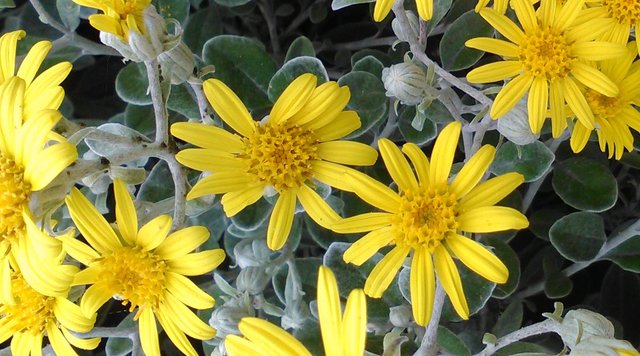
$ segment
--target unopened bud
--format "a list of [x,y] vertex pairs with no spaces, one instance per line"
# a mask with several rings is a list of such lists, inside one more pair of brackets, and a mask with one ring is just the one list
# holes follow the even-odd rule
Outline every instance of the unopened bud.
[[411,31],[401,26],[397,18],[394,18],[392,22],[392,28],[397,38],[401,41],[405,42],[409,42],[414,41],[416,37],[419,32],[419,23],[418,18],[413,12],[409,11],[405,11],[409,20]]
[[522,102],[517,105],[505,115],[498,120],[497,129],[500,133],[510,141],[517,145],[526,145],[534,142],[539,138],[539,134],[534,134],[531,130],[527,112],[523,102]]
[[164,42],[167,36],[166,21],[157,12],[154,6],[150,5],[143,11],[143,19],[145,26],[145,33],[143,34],[133,30],[129,30],[129,44],[131,48],[143,61],[154,60],[164,51]]
[[382,74],[382,78],[386,92],[387,97],[395,97],[400,100],[403,104],[410,105],[416,105],[422,102],[425,89],[428,85],[426,73],[424,69],[415,63],[409,61],[393,65],[388,68],[384,68]]
[[271,277],[266,273],[264,268],[258,267],[249,266],[241,270],[236,281],[236,285],[239,291],[243,292],[247,292],[252,295],[258,294],[262,292],[269,281]]
[[209,320],[209,325],[216,329],[217,331],[216,337],[222,338],[232,334],[239,334],[238,325],[241,319],[248,316],[253,316],[253,310],[244,298],[229,301],[221,306],[215,308]]
[[407,327],[411,324],[412,318],[412,311],[408,306],[404,305],[392,307],[391,306],[389,314],[389,319],[392,325],[396,327]]

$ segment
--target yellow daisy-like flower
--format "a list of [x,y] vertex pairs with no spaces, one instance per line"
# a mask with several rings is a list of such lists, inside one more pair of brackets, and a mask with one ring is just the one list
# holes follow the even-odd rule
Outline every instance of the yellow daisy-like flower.
[[89,17],[90,24],[95,28],[103,32],[107,32],[115,35],[123,41],[128,42],[129,31],[132,30],[144,35],[145,27],[143,17],[144,10],[151,4],[151,0],[73,0],[76,4],[100,10],[103,14],[94,14]]
[[[16,73],[15,60],[17,41],[25,36],[25,31],[15,31],[0,36],[0,270],[9,271],[9,259],[18,247],[28,236],[28,220],[32,219],[29,204],[32,193],[42,190],[64,169],[77,159],[77,152],[74,145],[67,143],[63,138],[51,131],[62,116],[57,110],[64,96],[64,91],[59,85],[66,77],[71,69],[71,64],[67,62],[57,64],[36,76],[40,66],[51,47],[51,42],[42,41],[35,44],[25,57]],[[3,273],[0,278],[0,283],[5,286],[11,286],[8,273]],[[20,267],[26,275],[32,275],[29,266],[21,263]],[[36,265],[40,262],[35,258],[29,262]]]
[[[374,12],[373,17],[376,22],[382,21],[388,15],[392,8],[396,0],[375,0]],[[421,19],[425,21],[429,21],[432,18],[434,5],[433,4],[433,0],[416,0],[416,5],[418,13]]]
[[[637,55],[637,47],[635,41],[628,44],[627,56],[614,60],[603,61],[600,67],[603,73],[607,75],[620,89],[619,95],[612,97],[608,97],[589,89],[585,92],[585,96],[594,115],[595,121],[595,127],[601,151],[609,150],[609,157],[621,158],[625,150],[629,151],[633,149],[634,138],[630,130],[630,128],[640,133],[640,114],[634,106],[640,97],[640,61],[633,62]],[[575,123],[570,141],[573,152],[580,152],[587,144],[591,131],[580,122]]]
[[317,78],[311,74],[303,74],[293,81],[278,98],[268,118],[259,123],[253,120],[240,99],[221,81],[212,78],[204,82],[204,91],[212,106],[226,124],[242,136],[233,134],[221,128],[195,123],[177,123],[171,126],[171,134],[201,148],[186,149],[175,155],[178,161],[189,168],[214,173],[200,180],[187,195],[187,200],[211,194],[224,194],[221,201],[227,216],[233,216],[262,197],[265,192],[277,192],[279,196],[272,212],[267,233],[267,246],[276,251],[284,245],[291,230],[297,201],[301,204],[310,217],[320,225],[326,228],[340,217],[335,212],[312,188],[314,179],[345,191],[351,188],[344,182],[343,173],[350,169],[342,164],[361,166],[374,164],[378,153],[368,145],[356,142],[337,140],[359,128],[361,124],[356,112],[343,110],[351,97],[348,87],[339,87],[335,81],[316,86]]
[[[439,135],[433,149],[431,163],[417,145],[409,143],[404,145],[401,152],[395,144],[385,138],[379,141],[380,152],[390,175],[397,185],[400,193],[395,192],[383,184],[361,173],[345,175],[357,195],[368,203],[384,211],[367,213],[344,219],[332,227],[336,232],[347,233],[370,232],[353,244],[343,255],[345,262],[361,265],[383,247],[390,245],[394,246],[371,272],[365,283],[364,291],[369,296],[379,298],[391,283],[408,254],[412,254],[410,281],[410,291],[414,319],[420,325],[426,325],[430,320],[435,288],[434,269],[455,310],[462,318],[467,319],[469,312],[460,277],[452,256],[456,256],[468,267],[481,276],[495,283],[507,282],[508,271],[505,265],[494,255],[478,243],[462,234],[469,233],[485,233],[526,228],[528,224],[527,218],[515,209],[495,205],[524,181],[520,173],[509,173],[478,184],[493,160],[495,148],[489,145],[483,146],[464,166],[449,184],[448,178],[461,130],[461,124],[456,122],[446,126]],[[403,152],[410,160],[415,170],[415,174],[404,156]]]
[[116,204],[115,213],[118,228],[116,232],[90,202],[75,187],[66,200],[73,221],[90,246],[70,237],[61,237],[66,253],[88,267],[76,275],[74,284],[91,284],[81,299],[80,306],[85,315],[92,315],[107,301],[113,297],[122,301],[132,311],[137,308],[135,319],[139,321],[140,337],[143,350],[147,355],[160,355],[156,319],[179,350],[188,355],[198,355],[184,334],[204,341],[215,336],[215,330],[199,319],[187,306],[198,309],[212,308],[215,300],[184,276],[195,276],[210,272],[224,260],[226,254],[220,249],[189,253],[208,240],[209,232],[205,227],[193,226],[168,234],[173,221],[169,215],[160,215],[138,229],[138,222],[134,205],[124,183],[115,179],[114,186]]
[[[317,302],[319,320],[325,355],[339,355],[352,356],[363,355],[365,347],[367,314],[366,305],[366,298],[362,290],[356,289],[350,292],[343,316],[341,312],[340,298],[336,279],[332,271],[327,267],[321,266],[319,270]],[[225,347],[230,356],[261,356],[266,355],[297,356],[312,355],[301,342],[282,329],[262,319],[246,317],[239,324],[239,328],[244,336],[230,335],[225,339]]]
[[597,22],[580,20],[578,16],[584,5],[584,0],[569,0],[560,7],[556,0],[542,0],[537,15],[532,4],[524,0],[511,0],[522,29],[507,17],[489,8],[482,9],[479,14],[509,41],[491,38],[475,38],[466,42],[466,46],[502,56],[506,60],[485,65],[468,72],[467,79],[473,83],[487,83],[512,78],[499,92],[490,111],[492,118],[497,119],[509,112],[528,91],[527,103],[530,127],[534,133],[539,133],[549,110],[552,121],[552,135],[558,138],[566,128],[565,101],[581,123],[591,131],[594,127],[594,116],[578,84],[605,96],[612,97],[618,95],[619,91],[615,83],[592,65],[591,61],[599,61],[622,56],[626,51],[623,45],[593,40],[602,32]]
[[[591,6],[586,12],[592,17],[596,17],[612,19],[612,21],[605,23],[602,39],[624,45],[629,41],[629,37],[632,30],[637,30],[640,20],[640,1],[636,0],[603,0],[599,1],[587,1],[587,4]],[[638,43],[637,47],[640,52],[640,43]]]
[[[80,307],[67,299],[71,279],[67,284],[67,290],[63,296],[52,297],[44,295],[31,288],[19,270],[9,272],[11,288],[14,292],[10,301],[0,296],[0,342],[4,342],[11,337],[11,354],[16,355],[42,355],[43,335],[47,337],[55,353],[59,355],[78,355],[70,345],[87,350],[92,350],[100,343],[100,339],[81,339],[73,335],[70,331],[79,332],[87,332],[92,329],[96,318],[95,314],[87,318],[81,311]],[[55,267],[66,267],[77,272],[77,268],[72,266],[62,266],[58,265]]]

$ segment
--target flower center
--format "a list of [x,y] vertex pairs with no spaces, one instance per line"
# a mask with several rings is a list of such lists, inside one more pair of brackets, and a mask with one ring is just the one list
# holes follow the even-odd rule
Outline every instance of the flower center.
[[585,97],[594,115],[598,119],[608,119],[617,116],[619,112],[623,107],[630,103],[620,100],[621,95],[614,97],[608,97],[589,89],[586,92]]
[[455,233],[458,225],[456,218],[458,214],[456,196],[445,189],[436,189],[431,187],[405,191],[402,196],[402,201],[399,212],[394,215],[392,223],[395,233],[395,241],[397,245],[408,246],[414,248],[425,246],[432,252],[449,233]]
[[610,15],[613,18],[622,24],[625,23],[629,23],[634,24],[640,20],[640,0],[603,0],[603,5]]
[[101,268],[96,280],[103,282],[112,293],[116,299],[121,299],[124,305],[130,304],[129,312],[133,311],[136,307],[140,307],[138,313],[145,307],[157,308],[162,298],[166,282],[165,273],[168,267],[163,259],[151,252],[143,250],[139,247],[124,246],[103,258],[99,263]]
[[21,236],[25,228],[22,215],[23,205],[28,204],[30,192],[30,184],[24,181],[24,171],[22,167],[17,164],[11,159],[0,152],[0,241],[14,242]]
[[563,78],[569,74],[571,70],[571,64],[576,58],[571,55],[572,45],[565,36],[563,32],[548,27],[546,28],[539,28],[531,33],[527,33],[524,40],[520,43],[520,50],[519,59],[523,66],[525,71],[530,73],[537,77],[542,77],[548,80],[556,78]]
[[248,172],[262,182],[266,182],[279,191],[300,186],[312,177],[311,161],[318,159],[317,150],[318,141],[311,132],[298,126],[274,125],[268,124],[258,127],[257,132],[250,137],[245,139],[245,157],[248,167]]
[[46,325],[50,322],[55,322],[55,316],[53,309],[55,302],[55,298],[46,296],[39,293],[32,289],[18,272],[12,272],[11,280],[12,290],[16,304],[12,305],[7,304],[0,306],[0,313],[4,327],[9,327],[10,333],[14,334],[18,332],[28,332],[34,335],[39,335],[45,332]]

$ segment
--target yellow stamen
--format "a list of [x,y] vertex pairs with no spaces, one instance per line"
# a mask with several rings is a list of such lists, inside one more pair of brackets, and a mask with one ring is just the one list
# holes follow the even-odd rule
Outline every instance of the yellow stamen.
[[612,18],[613,18],[622,24],[627,23],[636,24],[640,19],[640,0],[604,0],[601,2]]
[[15,305],[4,304],[0,308],[0,312],[1,318],[7,320],[3,323],[5,327],[9,326],[12,333],[23,332],[28,332],[34,335],[41,335],[45,330],[47,324],[55,320],[53,309],[55,302],[55,298],[46,296],[39,293],[32,289],[26,282],[20,273],[13,272],[11,279],[12,290],[16,303]]
[[456,196],[445,189],[426,188],[422,187],[416,190],[408,190],[403,193],[399,212],[394,215],[392,222],[395,233],[395,243],[400,246],[408,246],[415,249],[422,246],[426,246],[432,252],[449,233],[455,233],[458,225],[456,219],[458,213]]
[[590,89],[585,92],[585,97],[596,119],[607,119],[617,117],[620,110],[630,104],[632,104],[629,101],[621,100],[621,95],[614,97],[608,97],[601,94]]
[[11,159],[0,152],[0,243],[8,242],[11,243],[21,236],[25,227],[22,215],[23,205],[28,204],[30,192],[30,185],[24,181],[24,169]]
[[548,28],[539,28],[531,33],[528,33],[520,44],[520,50],[519,59],[522,64],[525,71],[530,73],[537,77],[542,77],[548,80],[556,78],[563,78],[571,72],[571,65],[577,58],[571,55],[572,45],[566,37],[563,32]]
[[267,124],[258,128],[255,134],[245,140],[245,156],[249,173],[256,177],[259,181],[269,184],[279,191],[292,188],[299,187],[312,177],[312,171],[311,162],[318,159],[317,150],[318,141],[311,132],[298,126],[280,125]]

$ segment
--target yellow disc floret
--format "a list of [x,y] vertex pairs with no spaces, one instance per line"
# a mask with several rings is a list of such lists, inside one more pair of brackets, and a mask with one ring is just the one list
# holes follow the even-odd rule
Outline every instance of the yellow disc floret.
[[563,32],[548,27],[546,28],[538,28],[531,33],[527,34],[520,44],[520,48],[519,59],[522,64],[525,71],[530,73],[537,77],[541,77],[549,80],[557,78],[563,78],[571,72],[571,65],[577,59],[571,55],[572,45],[566,37]]
[[268,124],[259,127],[255,133],[245,140],[245,157],[248,167],[248,172],[258,180],[269,184],[279,191],[299,187],[313,176],[311,162],[318,159],[317,150],[318,141],[310,131],[298,126],[280,125],[272,125]]
[[140,247],[125,246],[107,255],[99,262],[100,272],[96,280],[103,281],[109,290],[113,292],[114,297],[123,301],[123,305],[130,304],[129,312],[133,311],[136,307],[140,307],[138,313],[145,307],[157,308],[163,297],[164,290],[166,285],[165,274],[168,268],[165,260],[150,251],[145,251]]
[[9,325],[13,334],[20,332],[27,332],[35,335],[39,335],[43,333],[48,323],[56,320],[54,310],[55,298],[46,296],[39,293],[32,289],[26,282],[20,273],[13,272],[11,278],[12,290],[16,304],[7,304],[0,306],[0,314],[5,321],[5,327]]
[[631,103],[628,101],[620,100],[621,95],[613,97],[608,97],[601,94],[590,89],[585,92],[585,97],[596,119],[607,119],[617,117],[620,110]]
[[11,159],[0,152],[0,243],[13,242],[21,235],[24,230],[24,223],[22,215],[23,206],[28,203],[30,191],[30,185],[24,179],[24,169]]
[[392,224],[394,229],[395,243],[400,246],[408,246],[414,249],[424,245],[432,252],[448,234],[456,232],[458,225],[456,218],[458,213],[456,196],[448,191],[444,186],[443,189],[423,188],[405,191],[401,196],[402,202],[398,213],[393,216]]
[[632,23],[634,24],[640,21],[640,0],[603,0],[602,3],[605,8],[612,18],[613,18],[621,24],[626,23]]

